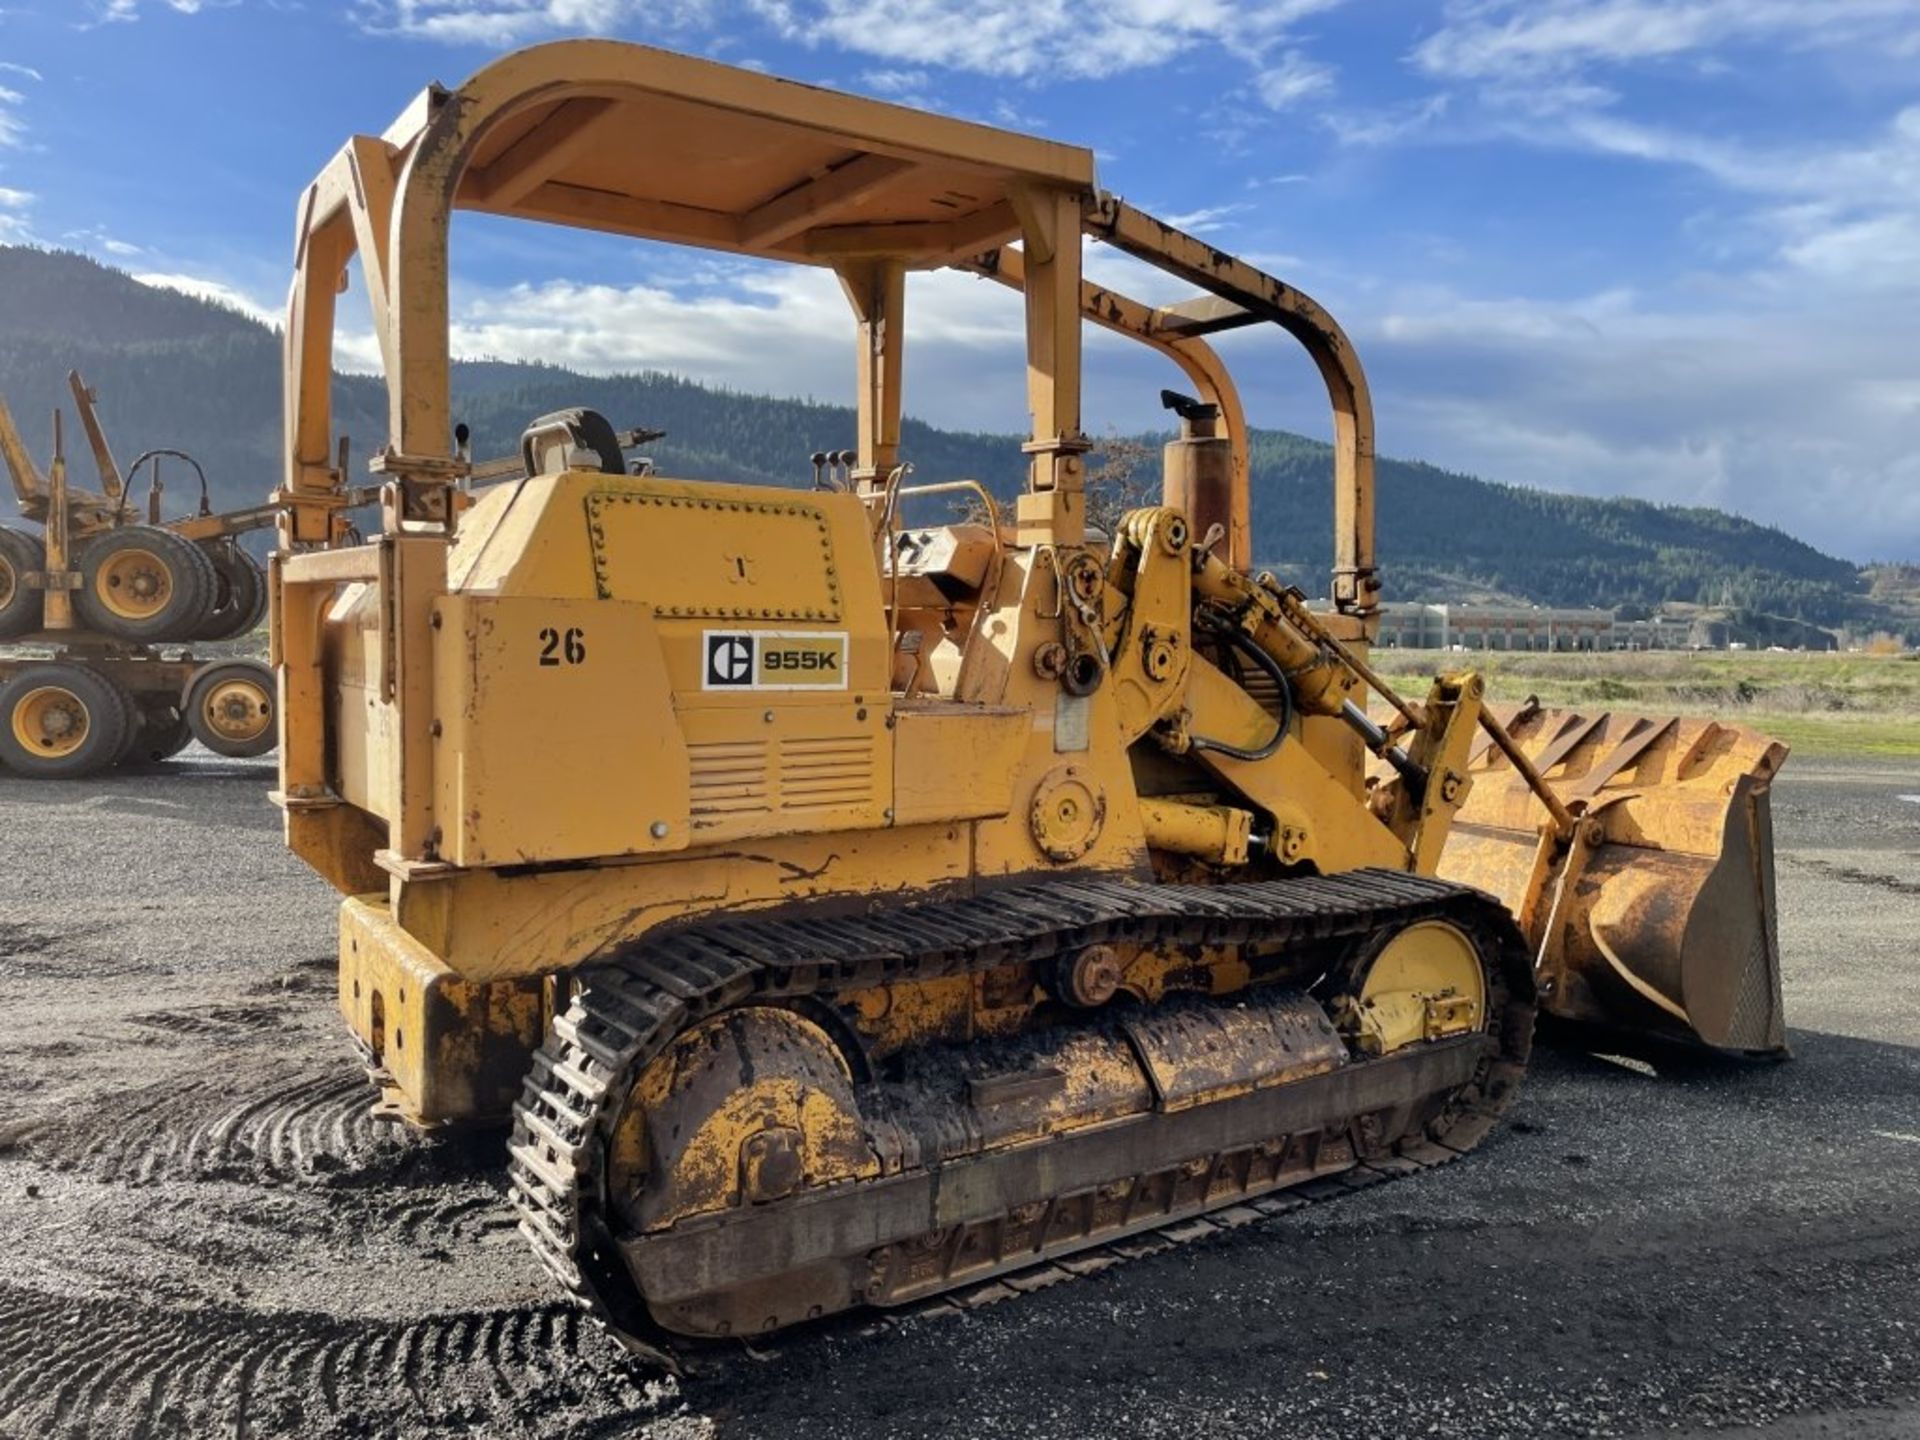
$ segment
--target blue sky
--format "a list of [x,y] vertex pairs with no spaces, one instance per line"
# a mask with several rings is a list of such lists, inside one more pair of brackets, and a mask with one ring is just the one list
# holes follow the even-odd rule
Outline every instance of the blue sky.
[[[1522,484],[1726,506],[1853,557],[1920,559],[1920,0],[719,0],[0,0],[0,239],[79,247],[147,278],[223,296],[271,317],[285,291],[295,196],[350,131],[380,131],[427,80],[454,83],[504,47],[581,32],[642,40],[1085,143],[1098,151],[1102,184],[1263,264],[1332,308],[1356,339],[1375,386],[1382,450]],[[472,219],[456,231],[456,344],[463,354],[541,357],[596,370],[656,366],[747,389],[844,398],[853,379],[843,303],[825,275]],[[946,276],[917,281],[908,409],[942,425],[1019,429],[1018,312],[980,282]],[[1272,337],[1228,337],[1255,422],[1325,433],[1324,407],[1309,369]],[[1145,428],[1164,376],[1115,343],[1091,343],[1090,427]],[[348,328],[342,362],[368,364],[367,336]],[[1095,253],[1095,271],[1128,285],[1128,263]]]

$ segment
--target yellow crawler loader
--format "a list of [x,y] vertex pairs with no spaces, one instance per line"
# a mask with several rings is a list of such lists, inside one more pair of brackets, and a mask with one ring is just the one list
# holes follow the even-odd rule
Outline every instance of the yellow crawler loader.
[[[1730,724],[1529,711],[1498,720],[1469,672],[1399,697],[1367,665],[1381,587],[1374,559],[1373,414],[1359,361],[1336,323],[1303,293],[1099,190],[1090,151],[628,44],[577,40],[504,56],[455,89],[429,88],[381,135],[352,138],[301,198],[287,329],[287,464],[271,633],[281,695],[280,801],[289,845],[340,890],[339,1006],[394,1105],[421,1126],[502,1121],[520,1227],[558,1281],[639,1350],[665,1354],[679,1337],[748,1336],[861,1305],[900,1306],[1291,1188],[1420,1169],[1472,1148],[1514,1098],[1539,1010],[1748,1053],[1783,1047],[1766,794],[1784,747]],[[592,411],[531,417],[517,458],[476,465],[449,396],[448,233],[467,209],[831,269],[850,303],[858,406],[855,450],[795,459],[791,488],[689,482],[655,473]],[[1014,292],[1025,312],[1029,484],[1009,510],[967,477],[913,478],[900,444],[908,273],[953,265]],[[1268,323],[1292,335],[1319,366],[1333,410],[1336,556],[1324,605],[1252,568],[1246,418],[1210,335]],[[1080,404],[1082,329],[1089,322],[1147,345],[1184,376],[1162,503],[1090,531]],[[346,487],[327,408],[336,294],[358,255],[391,401],[377,539],[338,543]],[[1193,299],[1150,307],[1083,278],[1083,243],[1108,245],[1194,287]],[[977,519],[911,526],[909,506],[960,498]]]

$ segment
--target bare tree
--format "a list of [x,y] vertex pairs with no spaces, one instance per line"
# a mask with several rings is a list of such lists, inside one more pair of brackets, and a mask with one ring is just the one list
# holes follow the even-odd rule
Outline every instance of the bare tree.
[[[1089,453],[1084,488],[1087,527],[1108,537],[1116,533],[1121,520],[1129,511],[1160,503],[1157,484],[1158,444],[1150,440],[1111,433],[1095,442]],[[955,504],[961,523],[986,524],[988,518],[978,498],[967,498]]]
[[1153,442],[1137,437],[1120,436],[1111,432],[1096,443],[1090,453],[1085,485],[1087,525],[1110,537],[1116,533],[1121,519],[1130,511],[1158,503],[1158,488],[1154,481],[1159,447]]

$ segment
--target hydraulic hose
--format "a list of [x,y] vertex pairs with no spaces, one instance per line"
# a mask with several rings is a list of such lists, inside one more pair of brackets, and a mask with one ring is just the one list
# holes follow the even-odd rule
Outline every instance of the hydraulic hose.
[[1233,624],[1209,627],[1270,678],[1276,686],[1279,708],[1277,728],[1273,736],[1256,749],[1243,748],[1225,741],[1194,735],[1189,738],[1190,749],[1216,752],[1244,762],[1258,762],[1270,757],[1279,747],[1291,729],[1294,712],[1292,689],[1285,673],[1271,656],[1249,636]]

